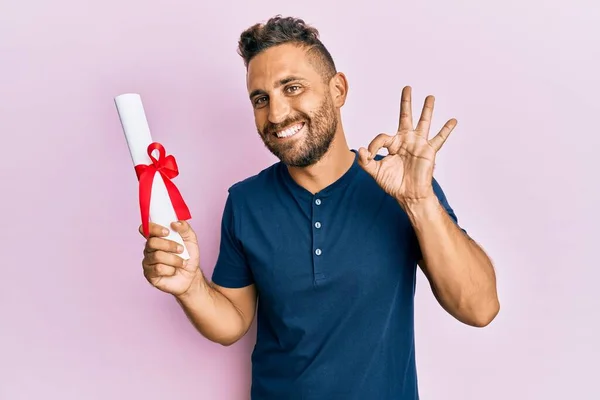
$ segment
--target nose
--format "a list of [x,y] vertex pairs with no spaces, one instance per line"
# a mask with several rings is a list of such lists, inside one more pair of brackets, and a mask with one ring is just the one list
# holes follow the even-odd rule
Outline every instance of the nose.
[[269,112],[268,117],[269,121],[273,124],[277,124],[281,123],[285,120],[289,113],[290,109],[288,102],[278,96],[272,96],[269,100]]

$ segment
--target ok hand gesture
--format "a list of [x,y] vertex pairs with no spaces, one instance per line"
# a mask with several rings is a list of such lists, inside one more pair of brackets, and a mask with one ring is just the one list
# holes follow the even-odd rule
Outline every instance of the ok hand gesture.
[[[432,184],[434,163],[436,154],[441,148],[457,123],[456,119],[450,119],[433,138],[429,139],[429,132],[434,103],[434,96],[427,96],[417,127],[413,127],[411,100],[411,88],[407,86],[402,91],[400,114],[398,131],[395,135],[381,134],[375,137],[367,148],[359,148],[359,162],[365,171],[371,175],[384,191],[391,195],[403,206],[414,203],[434,195]],[[389,154],[379,161],[374,160],[375,155],[383,147],[387,148]]]

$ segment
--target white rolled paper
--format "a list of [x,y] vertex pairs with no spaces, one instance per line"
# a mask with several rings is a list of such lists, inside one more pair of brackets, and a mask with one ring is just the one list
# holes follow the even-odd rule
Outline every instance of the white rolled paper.
[[[134,166],[141,164],[150,165],[152,161],[148,154],[148,147],[153,141],[143,105],[139,94],[127,93],[115,97],[115,103]],[[184,248],[183,253],[177,254],[184,259],[189,259],[189,253],[180,235],[171,229],[171,223],[177,221],[178,219],[164,182],[160,173],[156,173],[153,180],[149,212],[150,221],[165,227],[169,230],[169,234],[166,238],[181,244]],[[154,150],[153,156],[158,159],[158,150]]]

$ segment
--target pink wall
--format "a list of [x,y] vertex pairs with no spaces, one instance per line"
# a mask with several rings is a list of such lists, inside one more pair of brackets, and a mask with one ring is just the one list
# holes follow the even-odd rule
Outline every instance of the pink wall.
[[229,349],[210,343],[194,332],[172,298],[148,286],[141,272],[142,245],[134,173],[113,101],[114,95],[132,91],[142,95],[154,136],[176,155],[183,174],[176,181],[192,211],[194,228],[198,231],[204,269],[210,275],[217,254],[219,223],[227,187],[275,161],[257,138],[246,93],[244,70],[236,49],[237,36],[245,27],[279,13],[297,15],[316,25],[350,83],[350,96],[343,115],[351,146],[366,145],[375,134],[396,128],[401,87],[412,84],[418,111],[426,94],[437,95],[436,126],[453,116],[460,122],[439,157],[436,173],[462,223],[487,250],[497,265],[502,311],[494,323],[484,330],[462,326],[439,308],[421,274],[417,294],[417,353],[421,392],[424,399],[469,400],[599,399],[596,359],[599,353],[598,294],[598,163],[592,159],[599,145],[599,114],[600,7],[589,1],[587,8],[557,1],[449,2],[403,2],[367,10],[317,1],[283,8],[280,1],[247,2],[155,1],[45,1],[3,2],[0,6],[0,131],[3,155],[0,284],[0,400],[247,399],[252,334]]

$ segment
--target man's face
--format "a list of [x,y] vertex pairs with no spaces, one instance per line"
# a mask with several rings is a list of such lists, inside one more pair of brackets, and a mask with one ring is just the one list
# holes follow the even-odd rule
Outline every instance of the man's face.
[[288,44],[271,48],[256,56],[250,63],[248,67],[247,83],[258,132],[267,148],[284,163],[290,166],[303,167],[314,164],[327,152],[337,130],[337,115],[328,84],[324,82],[319,72],[315,67],[305,49]]

